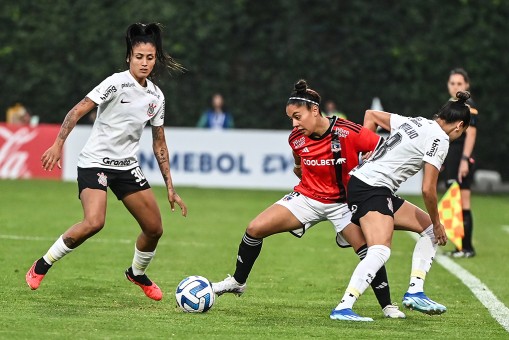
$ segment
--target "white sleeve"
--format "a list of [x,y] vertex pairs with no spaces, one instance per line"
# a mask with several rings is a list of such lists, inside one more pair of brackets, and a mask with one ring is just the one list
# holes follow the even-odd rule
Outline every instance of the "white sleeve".
[[404,116],[399,115],[394,113],[393,112],[390,116],[390,123],[391,133],[396,130],[403,124],[406,122],[407,122],[408,118]]
[[115,96],[117,92],[117,88],[114,76],[110,76],[104,80],[97,86],[91,91],[87,95],[88,99],[89,98],[98,105],[112,100]]
[[165,106],[165,100],[163,95],[162,100],[163,101],[159,101],[160,105],[158,106],[160,106],[157,110],[156,114],[150,119],[150,122],[152,126],[161,126],[164,124]]
[[448,152],[449,146],[449,139],[444,137],[436,136],[432,136],[426,141],[424,154],[423,161],[433,165],[439,170],[440,170],[444,162]]

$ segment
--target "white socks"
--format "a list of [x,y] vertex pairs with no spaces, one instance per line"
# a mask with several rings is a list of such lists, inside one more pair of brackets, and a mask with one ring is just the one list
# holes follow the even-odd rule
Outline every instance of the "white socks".
[[383,245],[374,245],[369,247],[366,256],[357,266],[353,273],[347,289],[341,301],[335,309],[337,310],[341,309],[352,308],[357,299],[369,286],[379,269],[386,263],[390,256],[391,249]]
[[62,234],[50,248],[47,253],[43,256],[44,261],[51,265],[55,262],[59,260],[66,255],[70,253],[74,249],[69,248],[64,244]]
[[408,292],[412,294],[420,292],[423,292],[423,287],[427,272],[430,270],[433,260],[436,254],[437,244],[433,242],[434,238],[433,229],[433,225],[430,225],[421,235],[415,246],[412,258],[412,266],[411,277]]
[[139,251],[135,244],[135,251],[133,260],[132,264],[132,268],[133,274],[137,276],[139,275],[143,275],[145,272],[152,259],[155,255],[155,250],[152,252],[145,252]]

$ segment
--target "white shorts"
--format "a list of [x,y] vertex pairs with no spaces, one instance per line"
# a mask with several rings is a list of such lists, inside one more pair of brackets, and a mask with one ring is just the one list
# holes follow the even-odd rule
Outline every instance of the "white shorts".
[[319,222],[327,220],[331,222],[333,225],[337,235],[337,242],[339,246],[344,247],[351,246],[343,237],[341,233],[343,230],[350,222],[352,214],[346,203],[334,203],[326,204],[310,198],[297,192],[291,192],[275,203],[286,207],[304,226],[289,232],[298,237],[302,237],[307,230]]

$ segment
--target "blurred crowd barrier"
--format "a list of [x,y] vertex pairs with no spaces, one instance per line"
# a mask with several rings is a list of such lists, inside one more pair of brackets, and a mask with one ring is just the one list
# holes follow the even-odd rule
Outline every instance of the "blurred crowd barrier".
[[[260,130],[233,130],[219,131],[196,128],[182,128],[170,127],[165,129],[166,137],[170,155],[170,162],[173,181],[176,186],[189,186],[223,188],[266,189],[273,189],[290,191],[299,182],[293,171],[294,161],[288,139],[290,131]],[[51,172],[42,171],[40,160],[41,155],[53,142],[59,131],[59,125],[40,125],[36,127],[18,127],[0,124],[0,178],[59,178],[66,181],[75,181],[77,176],[77,160],[80,152],[90,135],[92,126],[76,126],[65,143],[62,161],[62,171],[55,169]],[[138,156],[141,168],[151,185],[164,185],[152,148],[152,137],[149,127],[140,140]],[[420,194],[422,175],[419,173],[402,186],[399,193],[412,194]],[[123,160],[108,160],[114,162]]]

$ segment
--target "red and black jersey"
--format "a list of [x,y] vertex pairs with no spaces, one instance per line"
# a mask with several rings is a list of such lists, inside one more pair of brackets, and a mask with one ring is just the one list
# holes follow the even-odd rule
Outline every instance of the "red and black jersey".
[[324,135],[314,138],[303,135],[298,129],[294,128],[289,137],[289,143],[292,149],[301,159],[302,177],[300,183],[293,189],[298,192],[323,203],[341,203],[346,202],[346,187],[350,177],[349,173],[358,163],[360,152],[368,152],[374,150],[381,140],[380,136],[358,124],[336,117],[330,117],[330,126]]

